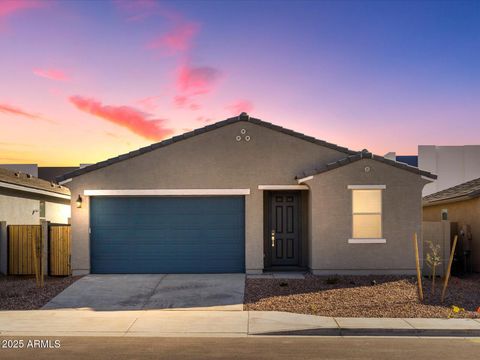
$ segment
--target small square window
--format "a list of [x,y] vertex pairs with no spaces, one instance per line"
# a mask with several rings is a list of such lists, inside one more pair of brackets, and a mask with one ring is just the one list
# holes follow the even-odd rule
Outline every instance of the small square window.
[[448,209],[442,209],[441,212],[441,220],[448,220]]

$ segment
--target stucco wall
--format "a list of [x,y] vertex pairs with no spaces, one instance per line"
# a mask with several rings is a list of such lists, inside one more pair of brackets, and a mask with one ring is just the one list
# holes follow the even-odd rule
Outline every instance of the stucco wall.
[[[77,177],[67,184],[72,194],[72,234],[73,238],[72,267],[75,273],[88,272],[90,268],[89,249],[89,199],[85,195],[81,210],[74,207],[75,199],[86,189],[152,189],[195,188],[251,188],[251,194],[246,196],[245,210],[246,232],[246,270],[251,273],[263,271],[263,192],[257,189],[259,185],[297,184],[294,178],[298,173],[310,168],[345,157],[344,153],[315,144],[247,122],[239,122],[182,141]],[[245,128],[251,140],[238,142],[234,139]]]
[[[420,258],[422,258],[421,225],[421,192],[426,181],[419,176],[370,159],[365,159],[315,176],[312,180],[308,181],[312,195],[310,200],[311,212],[311,236],[310,251],[312,272],[319,274],[330,273],[345,274],[414,273],[415,267],[412,237],[415,232],[419,235]],[[386,244],[349,244],[347,239],[352,238],[352,190],[347,189],[348,185],[386,185],[382,198],[382,220],[383,236],[386,240]],[[365,166],[370,166],[370,172],[365,172]]]
[[35,200],[26,198],[8,196],[0,194],[0,221],[6,221],[8,225],[35,224],[40,224],[39,215],[38,211],[32,214],[33,210],[39,210],[39,200]]
[[53,223],[68,224],[71,212],[71,207],[68,205],[50,202],[45,203],[46,208],[45,219],[48,221]]
[[420,145],[418,148],[418,164],[420,169],[425,170],[438,175],[438,179],[434,182],[425,186],[423,192],[423,196],[431,194],[468,181],[480,177],[480,163],[478,160],[480,156],[480,145],[450,146]]
[[[74,273],[87,273],[90,269],[89,238],[89,197],[83,195],[84,190],[215,188],[249,188],[251,193],[245,197],[246,245],[246,269],[250,274],[263,271],[264,240],[263,223],[263,191],[258,189],[258,185],[269,185],[298,184],[294,178],[298,173],[345,157],[344,153],[315,144],[247,122],[238,122],[100,169],[76,177],[67,184],[72,194],[72,233],[73,237],[72,266]],[[426,181],[419,176],[394,167],[370,160],[361,161],[317,176],[307,184],[312,187],[309,195],[311,211],[309,215],[310,255],[309,266],[317,271],[338,272],[414,272],[414,264],[411,238],[414,232],[421,234],[421,190]],[[384,230],[387,245],[347,245],[347,239],[351,237],[351,193],[346,187],[350,184],[387,184],[384,200]],[[238,142],[234,139],[245,128],[251,140]],[[75,200],[80,193],[83,198],[82,209],[75,208]],[[363,168],[367,163],[373,170],[365,175]]]
[[60,202],[54,202],[51,197],[38,197],[34,194],[32,194],[32,198],[28,198],[26,194],[22,194],[23,197],[19,196],[0,194],[0,221],[6,221],[8,225],[35,224],[40,224],[40,217],[39,213],[40,207],[40,200],[45,201],[46,215],[45,219],[48,221],[58,223],[67,223],[70,216],[70,205],[64,200],[59,200]]
[[472,234],[472,260],[474,271],[480,272],[480,198],[477,198],[463,201],[432,206],[427,206],[423,208],[423,217],[424,221],[440,221],[442,209],[448,209],[448,220],[451,222],[457,222],[459,230],[464,225],[470,225]]

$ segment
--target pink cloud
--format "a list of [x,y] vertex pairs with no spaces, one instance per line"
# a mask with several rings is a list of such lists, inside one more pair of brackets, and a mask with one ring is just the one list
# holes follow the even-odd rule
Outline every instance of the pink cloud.
[[188,103],[189,100],[187,96],[179,95],[178,95],[174,97],[174,103],[177,107],[181,108],[185,107]]
[[162,50],[164,54],[169,55],[173,55],[179,53],[185,52],[191,49],[192,45],[192,41],[194,37],[198,32],[200,27],[197,23],[191,22],[182,22],[174,26],[172,30],[151,41],[147,46],[150,49],[157,49]]
[[192,95],[205,94],[211,91],[220,77],[220,71],[212,67],[207,66],[193,67],[184,65],[179,68],[177,76],[177,87],[181,92]]
[[77,96],[71,96],[69,100],[77,109],[113,123],[128,129],[134,133],[150,140],[158,141],[172,134],[172,130],[164,126],[165,119],[151,119],[152,115],[140,111],[134,108],[126,106],[114,106],[104,105],[96,99]]
[[0,112],[8,114],[22,116],[27,117],[31,119],[40,119],[42,118],[38,115],[25,111],[21,109],[20,108],[5,104],[0,104]]
[[62,70],[54,69],[42,69],[36,68],[32,70],[34,74],[40,77],[46,78],[51,80],[60,81],[65,81],[69,80],[69,78]]
[[137,104],[144,109],[148,111],[153,111],[157,109],[158,109],[159,106],[157,102],[160,98],[160,96],[149,96],[151,97],[146,97],[141,99],[137,101]]
[[187,108],[193,111],[195,111],[201,108],[201,105],[198,104],[192,101],[191,97],[182,95],[179,95],[175,96],[173,101],[176,107],[179,108]]
[[242,112],[247,112],[247,113],[251,112],[254,108],[254,106],[252,102],[248,100],[241,99],[225,107],[234,115],[238,115]]
[[2,0],[0,3],[0,18],[5,17],[16,12],[29,9],[38,8],[45,6],[47,2],[42,2],[35,0]]

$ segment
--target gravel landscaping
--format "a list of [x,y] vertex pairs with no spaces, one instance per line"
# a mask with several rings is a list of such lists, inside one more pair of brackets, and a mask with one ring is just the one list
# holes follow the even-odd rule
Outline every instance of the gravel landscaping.
[[68,277],[45,277],[45,285],[42,289],[37,287],[35,277],[25,276],[4,276],[0,275],[0,310],[28,310],[39,309],[54,297],[61,292],[67,287],[80,278],[82,276]]
[[[271,279],[247,278],[245,292],[245,309],[261,311],[281,311],[297,313],[339,317],[440,318],[457,317],[480,318],[480,313],[476,311],[480,306],[480,273],[464,278],[451,277],[444,304],[440,303],[441,288],[442,284],[439,278],[436,283],[436,292],[434,296],[430,295],[431,287],[431,281],[423,278],[423,289],[426,300],[422,303],[418,301],[416,279],[412,277],[398,276],[319,276],[307,275],[304,280],[296,279],[281,280]],[[452,305],[465,309],[455,313],[452,309]]]

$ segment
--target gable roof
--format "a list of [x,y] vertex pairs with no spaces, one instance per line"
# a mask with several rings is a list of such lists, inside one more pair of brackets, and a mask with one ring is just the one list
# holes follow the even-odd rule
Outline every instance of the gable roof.
[[437,176],[429,172],[421,170],[416,167],[411,166],[404,163],[399,162],[384,158],[384,157],[372,154],[372,153],[365,149],[350,156],[344,158],[331,163],[323,164],[318,168],[306,171],[296,176],[296,179],[299,180],[335,169],[355,162],[364,159],[371,159],[377,161],[423,176],[427,177],[431,179],[436,179]]
[[[45,191],[48,192],[53,193],[52,196],[55,194],[70,196],[70,192],[68,188],[61,186],[45,180],[34,177],[32,175],[19,172],[12,171],[4,168],[0,168],[0,187],[13,188],[5,185],[4,183],[19,186],[23,188],[27,188]],[[16,189],[21,190],[17,187]]]
[[480,196],[480,178],[475,179],[443,190],[426,196],[423,199],[424,205],[434,205],[438,203],[459,201],[471,199]]
[[115,163],[135,157],[143,154],[169,145],[192,137],[201,134],[206,133],[219,128],[242,121],[258,125],[288,135],[344,153],[350,155],[358,153],[349,149],[310,136],[267,122],[249,116],[245,113],[242,113],[238,116],[234,117],[185,133],[139,149],[113,158],[108,159],[74,171],[66,173],[55,178],[59,182],[111,165]]

